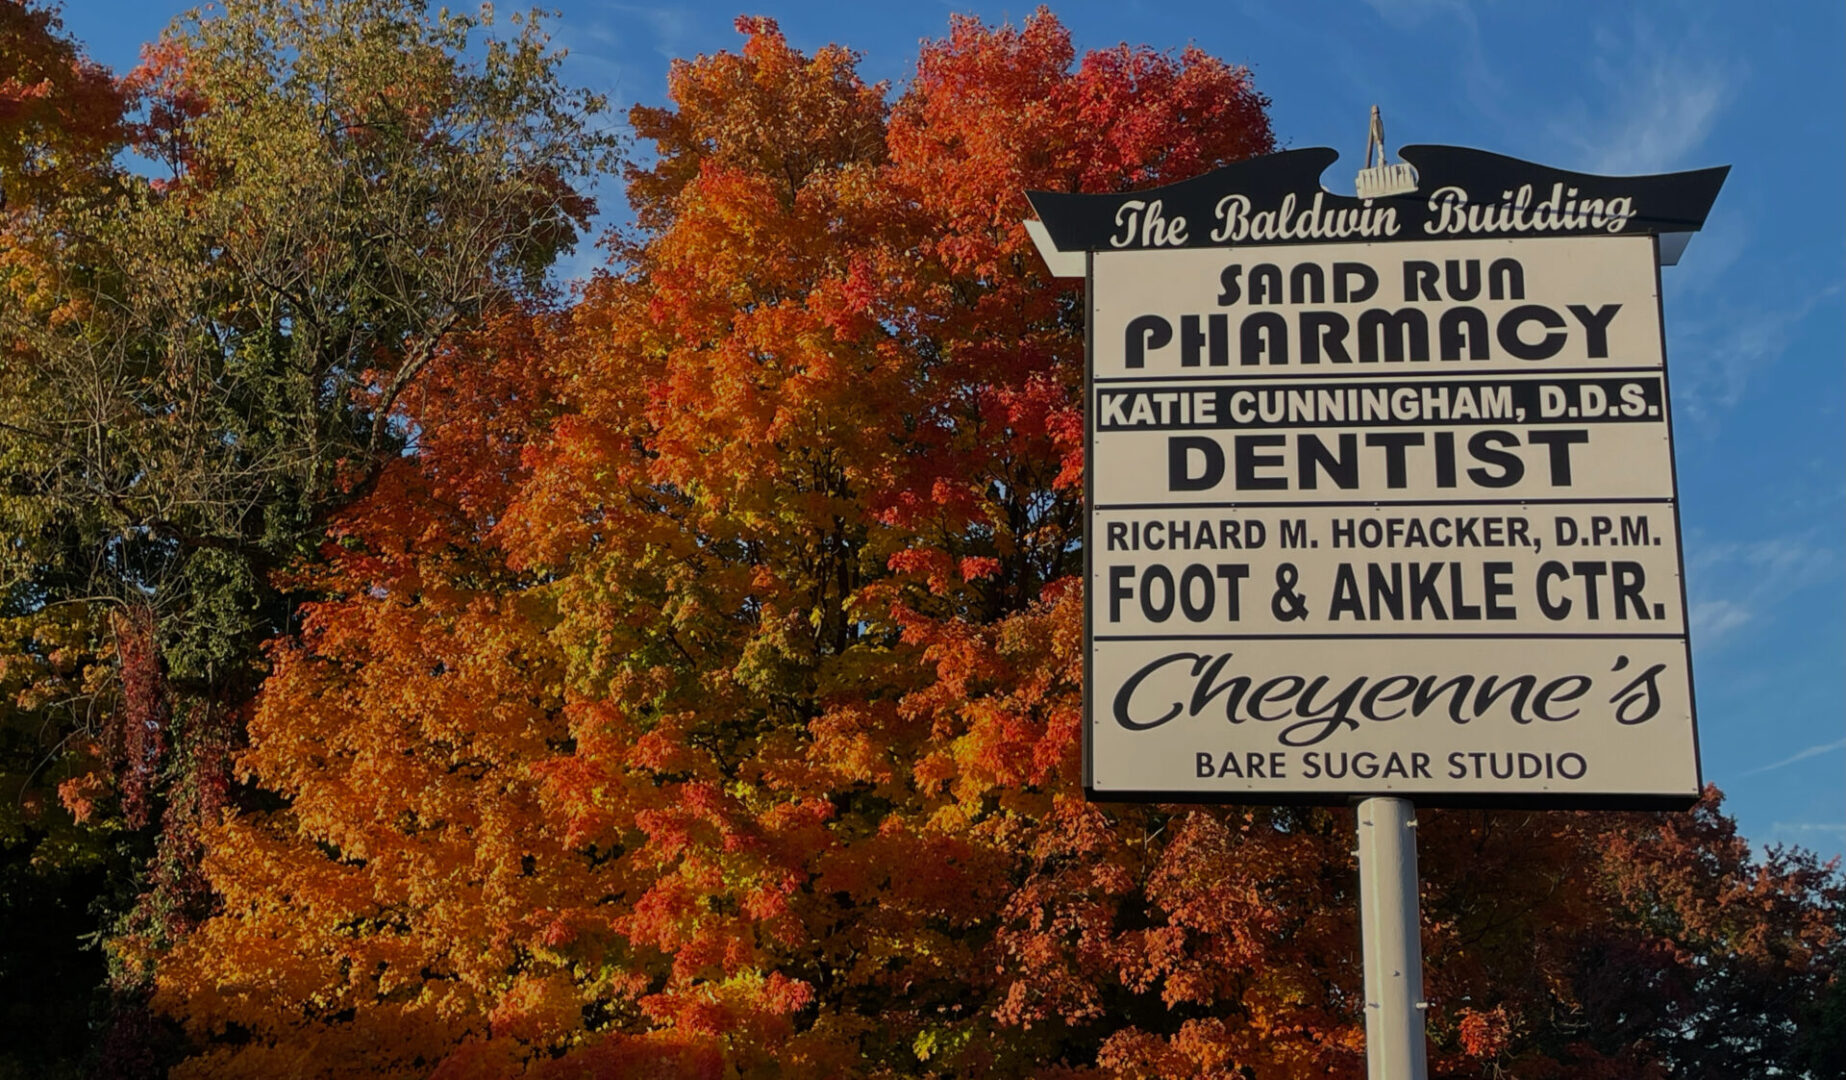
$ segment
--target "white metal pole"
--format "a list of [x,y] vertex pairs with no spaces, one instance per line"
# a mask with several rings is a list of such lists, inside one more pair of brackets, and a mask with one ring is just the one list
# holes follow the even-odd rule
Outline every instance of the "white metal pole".
[[1360,801],[1357,812],[1368,1080],[1427,1080],[1423,988],[1414,809],[1409,799],[1374,797]]

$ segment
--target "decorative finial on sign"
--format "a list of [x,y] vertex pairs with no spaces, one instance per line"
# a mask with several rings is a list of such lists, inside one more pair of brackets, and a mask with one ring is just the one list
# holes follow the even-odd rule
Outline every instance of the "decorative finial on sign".
[[[1369,199],[1411,193],[1416,190],[1418,181],[1415,170],[1408,163],[1387,164],[1381,110],[1375,103],[1371,108],[1365,165],[1357,174],[1356,191],[1360,198]],[[1374,152],[1377,160],[1374,166]]]

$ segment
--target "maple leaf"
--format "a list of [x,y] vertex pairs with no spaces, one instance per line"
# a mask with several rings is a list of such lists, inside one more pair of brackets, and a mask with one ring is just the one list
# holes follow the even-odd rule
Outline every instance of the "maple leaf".
[[[638,224],[611,248],[617,261],[557,317],[516,311],[417,377],[420,438],[332,521],[331,541],[295,571],[318,595],[272,657],[238,767],[265,797],[206,830],[204,866],[220,908],[159,962],[156,1006],[180,1023],[197,1051],[174,1075],[573,1076],[1343,1077],[1364,1071],[1351,811],[1100,805],[1082,798],[1082,310],[1074,287],[1048,278],[1022,228],[1025,187],[1108,191],[1174,179],[1274,148],[1263,101],[1247,73],[1202,55],[1123,47],[1078,57],[1065,28],[1042,10],[1015,29],[956,18],[898,97],[861,79],[848,49],[795,50],[771,19],[740,19],[743,49],[674,65],[668,105],[630,114],[655,153],[626,173]],[[1694,817],[1430,813],[1422,825],[1435,1064],[1448,1074],[1645,1076],[1650,1053],[1703,1068],[1683,1030],[1737,1034],[1733,994],[1702,1010],[1698,972],[1720,965],[1755,993],[1773,976],[1811,992],[1838,971],[1838,875],[1793,859],[1755,865],[1711,807]],[[1615,1004],[1612,964],[1633,960],[1658,977]],[[1775,1035],[1748,1053],[1788,1061],[1799,1048]],[[1793,1015],[1782,998],[1750,1015]]]

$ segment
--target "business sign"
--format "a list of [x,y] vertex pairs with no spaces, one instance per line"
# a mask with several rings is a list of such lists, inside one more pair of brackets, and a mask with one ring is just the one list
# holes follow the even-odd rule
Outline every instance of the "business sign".
[[1663,235],[1682,236],[1700,226],[1725,170],[1643,178],[1587,178],[1459,148],[1406,147],[1419,188],[1395,199],[1348,200],[1317,186],[1332,151],[1298,151],[1245,163],[1157,191],[1104,196],[1032,195],[1047,261],[1088,275],[1087,791],[1102,799],[1344,802],[1360,795],[1399,794],[1429,805],[1684,807],[1700,790],[1658,284]]

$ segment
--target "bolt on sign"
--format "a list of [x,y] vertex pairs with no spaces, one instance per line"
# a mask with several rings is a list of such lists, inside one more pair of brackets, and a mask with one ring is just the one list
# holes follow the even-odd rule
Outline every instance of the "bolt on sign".
[[1690,806],[1700,787],[1658,273],[1702,224],[1728,169],[1623,178],[1570,173],[1462,147],[1407,146],[1416,188],[1388,198],[1348,199],[1320,187],[1332,149],[1280,152],[1155,190],[1109,195],[1029,193],[1039,220],[1027,224],[1053,272],[1088,279],[1086,790],[1100,800],[1345,802],[1358,796],[1399,795],[1426,805],[1661,808]]

